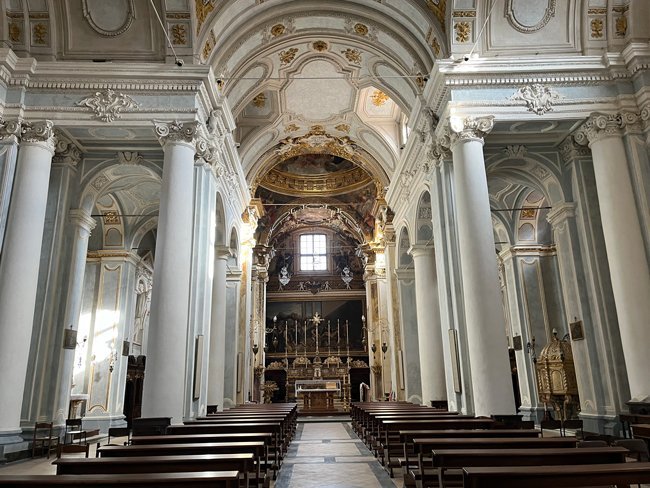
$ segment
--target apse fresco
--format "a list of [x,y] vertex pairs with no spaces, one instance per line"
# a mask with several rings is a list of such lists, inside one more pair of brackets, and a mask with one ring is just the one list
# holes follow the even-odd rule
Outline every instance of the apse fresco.
[[279,163],[274,169],[287,173],[305,176],[306,175],[322,175],[334,173],[340,171],[346,171],[354,168],[355,164],[343,158],[327,154],[307,154],[294,157]]

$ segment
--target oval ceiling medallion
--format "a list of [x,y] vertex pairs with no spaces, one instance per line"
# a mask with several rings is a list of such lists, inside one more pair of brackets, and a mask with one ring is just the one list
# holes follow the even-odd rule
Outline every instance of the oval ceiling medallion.
[[506,0],[506,7],[505,16],[511,26],[518,31],[524,33],[532,33],[540,30],[547,25],[551,18],[554,17],[556,9],[556,0]]
[[83,13],[84,17],[92,29],[103,36],[110,37],[115,37],[121,35],[129,29],[135,18],[135,13],[134,0],[112,0],[108,2],[105,0],[83,0]]

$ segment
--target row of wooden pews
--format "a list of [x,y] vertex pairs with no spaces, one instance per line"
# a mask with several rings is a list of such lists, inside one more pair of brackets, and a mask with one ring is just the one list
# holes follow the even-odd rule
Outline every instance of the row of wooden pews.
[[403,477],[405,486],[418,488],[460,486],[475,488],[482,487],[564,487],[626,485],[632,483],[650,483],[650,463],[625,462],[629,451],[622,447],[579,447],[576,437],[540,437],[540,430],[508,428],[491,418],[473,418],[418,405],[396,402],[352,403],[351,412],[353,429],[379,459],[392,477],[398,470]]
[[275,404],[267,405],[247,404],[179,425],[170,425],[162,435],[134,435],[127,446],[109,445],[98,447],[96,458],[62,458],[55,461],[57,476],[0,476],[0,486],[70,486],[88,485],[94,487],[114,487],[118,486],[141,487],[161,486],[166,487],[187,487],[204,486],[233,488],[252,487],[269,487],[271,477],[275,478],[295,432],[297,421],[297,404]]

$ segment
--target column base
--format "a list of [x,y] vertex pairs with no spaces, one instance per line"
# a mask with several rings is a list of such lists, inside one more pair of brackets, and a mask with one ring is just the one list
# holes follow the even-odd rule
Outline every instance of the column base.
[[583,431],[586,433],[593,433],[609,435],[619,437],[623,437],[621,425],[617,416],[607,415],[586,414],[580,413],[579,417],[583,422]]
[[545,411],[543,407],[519,406],[519,412],[522,416],[523,421],[534,421],[536,425],[539,425],[542,419],[544,419]]
[[0,433],[0,464],[1,464],[27,458],[31,454],[29,442],[23,438],[21,429],[20,430],[12,431]]

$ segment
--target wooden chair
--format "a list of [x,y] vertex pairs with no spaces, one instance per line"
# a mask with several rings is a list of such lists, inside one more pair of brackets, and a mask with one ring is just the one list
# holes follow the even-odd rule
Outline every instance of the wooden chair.
[[131,430],[127,427],[117,428],[118,427],[108,428],[108,440],[107,445],[111,445],[111,437],[127,437],[127,441],[123,443],[125,446],[130,444]]
[[64,444],[68,444],[68,436],[70,436],[70,444],[74,443],[74,439],[77,438],[79,439],[79,444],[81,444],[81,440],[83,437],[84,442],[82,443],[87,444],[86,431],[82,429],[82,419],[66,419],[65,431],[64,436]]
[[42,456],[43,449],[47,449],[47,458],[49,459],[51,450],[56,449],[59,443],[59,438],[53,435],[53,423],[36,423],[33,434],[32,447],[32,457],[35,457],[35,453],[38,445],[40,445],[41,453]]
[[563,431],[562,435],[566,435],[566,429],[575,430],[575,436],[580,439],[584,438],[583,429],[583,421],[579,419],[570,419],[562,422],[562,431]]
[[562,422],[558,420],[543,420],[540,422],[541,432],[541,436],[544,437],[544,429],[551,430],[556,430],[560,431],[560,435],[562,435]]

